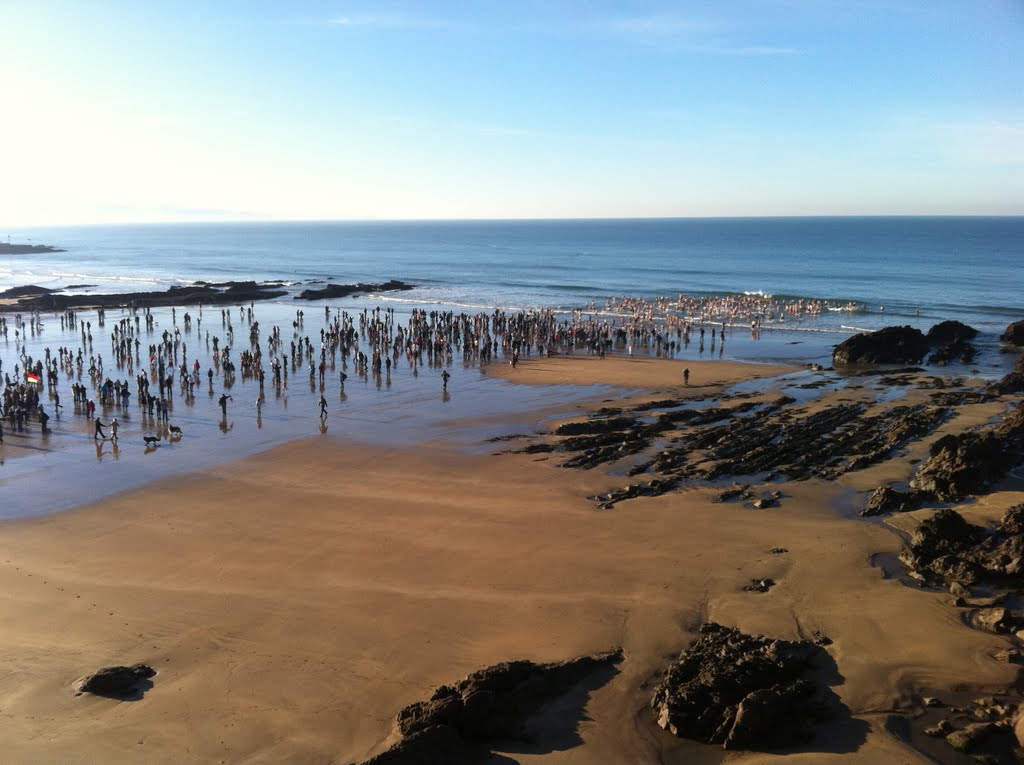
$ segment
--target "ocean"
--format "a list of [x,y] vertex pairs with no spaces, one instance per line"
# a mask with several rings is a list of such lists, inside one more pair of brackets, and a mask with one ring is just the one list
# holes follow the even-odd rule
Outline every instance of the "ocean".
[[296,290],[325,282],[379,282],[393,278],[415,283],[414,291],[380,297],[408,305],[440,305],[460,310],[600,307],[610,296],[654,296],[754,294],[830,300],[837,306],[856,305],[857,311],[830,311],[806,328],[841,334],[899,323],[926,328],[938,321],[957,318],[991,335],[1024,316],[1024,217],[846,217],[810,218],[400,222],[209,223],[83,226],[9,230],[11,241],[50,244],[68,252],[0,258],[0,288],[31,283],[55,289],[77,285],[75,292],[117,292],[164,288],[195,281],[282,280]]

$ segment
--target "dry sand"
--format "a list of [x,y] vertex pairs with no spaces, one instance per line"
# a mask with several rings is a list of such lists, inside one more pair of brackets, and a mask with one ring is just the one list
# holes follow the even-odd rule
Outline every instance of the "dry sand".
[[[926,763],[881,727],[886,712],[920,689],[1002,688],[1014,681],[1015,668],[991,659],[1004,640],[962,627],[946,595],[917,591],[889,578],[870,563],[873,553],[897,551],[900,537],[881,524],[844,518],[836,511],[851,502],[852,487],[812,481],[787,485],[782,507],[758,512],[737,504],[713,504],[710,489],[693,489],[596,511],[586,497],[622,483],[622,477],[563,469],[548,455],[467,454],[446,443],[421,444],[402,450],[318,442],[295,442],[217,470],[176,476],[89,507],[0,526],[0,734],[4,761],[22,763],[343,763],[360,760],[388,746],[397,710],[473,670],[506,659],[556,660],[622,646],[626,658],[610,681],[536,723],[549,733],[533,748],[508,753],[520,763],[775,763],[778,754],[735,753],[676,739],[654,725],[647,707],[650,682],[689,641],[705,618],[786,639],[826,633],[842,679],[834,689],[854,716],[825,730],[811,751],[789,754],[785,762]],[[679,365],[669,362],[564,359],[527,362],[501,375],[637,386],[637,368],[654,387],[679,383]],[[74,680],[100,666],[142,661],[159,670],[143,699],[127,702],[73,694]],[[751,367],[690,364],[692,385],[750,377]],[[773,577],[779,585],[764,595],[740,591],[752,577]],[[987,504],[994,513],[1021,497],[994,495]]]

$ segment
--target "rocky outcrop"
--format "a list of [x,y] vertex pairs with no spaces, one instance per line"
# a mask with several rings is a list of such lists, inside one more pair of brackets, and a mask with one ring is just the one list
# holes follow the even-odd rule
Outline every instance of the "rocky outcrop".
[[481,762],[486,758],[490,744],[500,740],[523,739],[526,720],[545,703],[565,693],[599,669],[611,667],[622,659],[621,649],[610,652],[556,663],[540,664],[525,660],[505,662],[474,672],[455,685],[439,687],[427,701],[417,702],[400,711],[397,717],[398,728],[404,739],[387,751],[367,761],[362,765],[412,765],[474,763]]
[[912,489],[929,493],[940,501],[958,501],[970,495],[988,491],[994,482],[1004,477],[1006,473],[1024,460],[1024,404],[1018,404],[995,426],[977,431],[944,436],[931,445],[929,458],[921,465],[911,482]]
[[677,736],[720,745],[727,749],[768,749],[798,745],[810,741],[815,723],[830,715],[821,690],[805,678],[815,657],[823,653],[821,648],[808,641],[793,642],[745,634],[736,629],[708,622],[701,627],[698,640],[673,663],[655,689],[651,704],[658,724]]
[[889,327],[870,333],[860,333],[837,345],[833,354],[833,362],[838,365],[887,364],[915,364],[920,362],[931,348],[935,350],[928,359],[932,364],[944,364],[954,361],[969,363],[974,357],[977,351],[970,341],[979,334],[977,330],[958,321],[945,321],[933,326],[926,335],[911,326]]
[[35,254],[40,254],[62,252],[67,250],[46,245],[13,244],[5,242],[0,242],[0,255]]
[[947,320],[932,326],[927,333],[926,337],[930,345],[934,347],[949,343],[974,339],[978,334],[978,330],[963,323],[955,320]]
[[135,292],[130,293],[66,295],[53,292],[27,295],[4,309],[9,311],[31,309],[46,311],[56,311],[86,307],[144,307],[231,304],[239,304],[280,297],[286,294],[278,282],[258,283],[253,281],[212,284],[198,282],[194,285],[171,287],[165,291]]
[[402,739],[399,743],[382,753],[365,761],[360,765],[481,765],[488,760],[489,751],[485,748],[465,741],[453,727],[446,725],[436,725],[415,733]]
[[917,492],[904,492],[888,487],[883,486],[876,489],[872,494],[860,515],[866,517],[872,517],[897,512],[905,512],[916,509],[921,505],[924,498]]
[[927,333],[926,338],[930,346],[936,349],[927,361],[933,364],[943,364],[955,361],[970,364],[978,350],[969,342],[979,334],[977,330],[958,321],[951,320],[942,322],[933,326]]
[[953,510],[946,508],[938,511],[921,523],[911,536],[910,543],[900,554],[900,560],[912,575],[921,580],[934,581],[950,580],[969,584],[977,580],[978,572],[973,563],[964,560],[963,556],[984,538],[984,530],[967,522],[963,517]]
[[1024,392],[1024,372],[1018,371],[1012,371],[997,381],[987,386],[986,391],[995,395],[1004,395]]
[[53,293],[55,290],[35,285],[25,285],[23,286],[13,287],[0,292],[0,299],[8,299],[23,298],[29,296],[47,295]]
[[1006,343],[1019,347],[1024,345],[1024,319],[1010,324],[1001,336],[1001,340]]
[[900,559],[914,578],[924,581],[970,585],[983,580],[1020,586],[1024,584],[1024,503],[1009,509],[996,529],[990,533],[986,529],[969,523],[953,509],[942,509],[921,523],[911,536],[909,545],[900,553]]
[[154,669],[143,663],[130,666],[113,666],[103,668],[85,678],[79,686],[78,692],[117,698],[126,698],[137,694],[144,689],[146,682],[157,673]]
[[393,279],[380,284],[371,284],[361,283],[344,285],[336,284],[328,284],[324,289],[311,289],[302,291],[296,298],[303,300],[316,300],[346,297],[359,293],[401,291],[411,290],[415,286],[401,281]]
[[909,326],[889,327],[874,332],[855,335],[836,346],[833,355],[833,363],[837,365],[878,364],[917,364],[923,359],[929,348],[929,342],[921,331]]

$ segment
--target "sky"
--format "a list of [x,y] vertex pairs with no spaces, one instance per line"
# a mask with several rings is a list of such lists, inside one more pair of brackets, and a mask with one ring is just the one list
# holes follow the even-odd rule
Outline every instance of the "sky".
[[491,1],[347,2],[0,0],[0,223],[11,226],[148,221],[569,218],[812,215],[1024,215],[1024,0],[716,0],[712,2]]

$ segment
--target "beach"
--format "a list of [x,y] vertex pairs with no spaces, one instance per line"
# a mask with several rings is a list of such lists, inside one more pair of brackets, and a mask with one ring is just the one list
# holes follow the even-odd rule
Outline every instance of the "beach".
[[[494,750],[520,763],[769,762],[777,754],[731,752],[674,737],[656,726],[648,706],[651,684],[707,620],[790,640],[824,633],[839,674],[832,687],[849,713],[822,728],[810,746],[786,754],[792,762],[928,762],[927,758],[885,728],[887,718],[926,694],[981,694],[1005,691],[1016,679],[1017,666],[995,659],[1007,638],[964,627],[946,592],[911,587],[873,563],[879,554],[898,552],[902,538],[885,522],[855,518],[866,491],[884,478],[906,477],[925,444],[838,481],[786,481],[776,484],[785,500],[769,511],[717,500],[718,488],[694,484],[658,497],[639,497],[601,512],[589,498],[624,483],[615,470],[569,470],[551,453],[514,453],[516,442],[479,439],[479,415],[452,410],[442,437],[401,445],[318,438],[296,440],[224,465],[175,474],[70,511],[3,523],[2,694],[0,729],[12,762],[358,762],[382,751],[397,739],[394,720],[398,710],[481,667],[512,659],[555,661],[622,647],[624,658],[612,677],[532,719],[533,743]],[[691,386],[681,386],[677,360],[609,358],[535,358],[489,368],[517,390],[566,382],[600,391],[555,411],[524,408],[504,428],[571,421],[602,406],[689,396],[711,397],[752,377],[775,378],[794,369],[690,361]],[[102,665],[144,662],[158,671],[141,699],[122,702],[74,693],[76,680]],[[967,510],[973,519],[993,519],[1024,497],[1018,488],[986,495]],[[945,428],[982,423],[997,408],[977,406]],[[766,593],[742,591],[752,577],[778,582]]]

